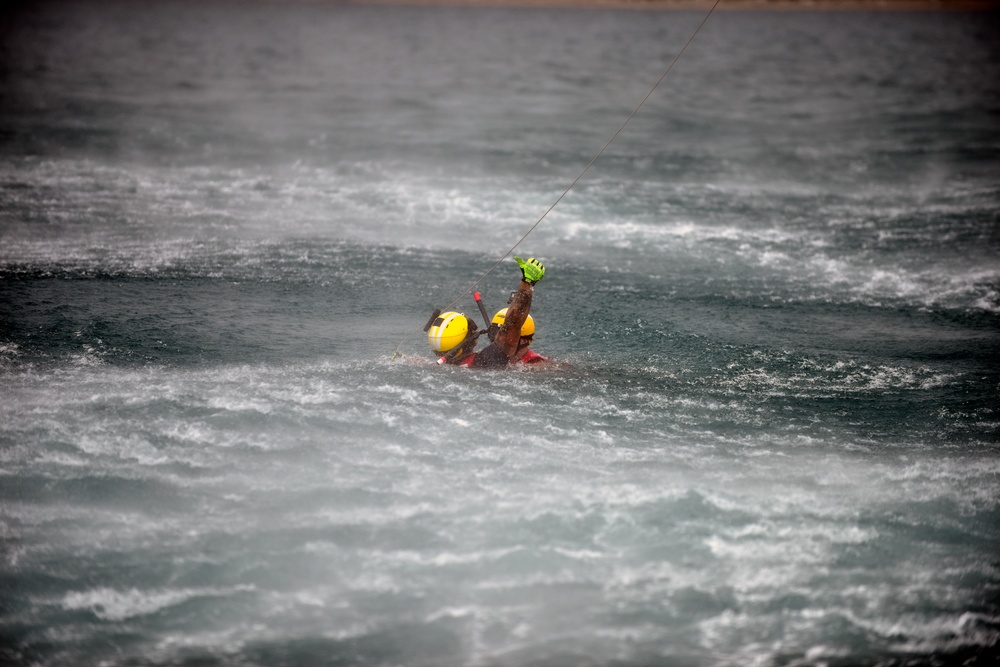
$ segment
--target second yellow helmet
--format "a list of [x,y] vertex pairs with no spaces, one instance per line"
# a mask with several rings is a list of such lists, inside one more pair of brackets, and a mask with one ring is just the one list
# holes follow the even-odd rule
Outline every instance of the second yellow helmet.
[[[535,332],[535,325],[532,316],[529,314],[526,319],[521,328],[520,335],[522,337],[532,337]],[[503,308],[495,314],[491,322],[500,326],[504,324],[508,308]]]

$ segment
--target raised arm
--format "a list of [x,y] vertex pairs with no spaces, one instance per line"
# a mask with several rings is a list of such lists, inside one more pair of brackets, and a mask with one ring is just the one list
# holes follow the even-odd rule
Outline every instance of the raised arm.
[[517,353],[520,340],[520,331],[530,311],[533,293],[533,285],[543,278],[545,271],[544,266],[535,258],[524,259],[514,256],[522,272],[522,279],[507,310],[505,320],[493,342],[510,359]]
[[520,339],[520,331],[530,311],[533,293],[533,286],[522,279],[517,290],[514,294],[513,299],[508,307],[505,319],[493,341],[495,345],[510,358],[517,352]]

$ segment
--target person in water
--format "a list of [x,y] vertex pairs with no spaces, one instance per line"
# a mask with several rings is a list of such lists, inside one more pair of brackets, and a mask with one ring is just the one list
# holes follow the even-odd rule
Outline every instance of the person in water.
[[429,342],[435,351],[443,354],[438,362],[477,368],[495,369],[508,367],[513,364],[529,364],[543,362],[546,358],[530,349],[535,331],[534,321],[530,314],[534,285],[544,277],[545,268],[537,259],[531,258],[527,260],[515,257],[523,275],[517,290],[513,294],[509,305],[494,316],[489,332],[491,341],[487,347],[477,353],[474,349],[478,338],[482,332],[476,330],[475,322],[470,322],[463,314],[455,312],[444,313],[434,319],[429,331]]
[[[517,350],[513,356],[509,358],[509,364],[528,364],[544,362],[548,359],[530,348],[535,330],[535,325],[532,317],[529,313],[520,328],[519,339],[517,343]],[[495,339],[494,342],[481,353],[470,355],[469,359],[461,364],[472,367],[501,367],[505,364],[500,363],[495,366],[486,366],[482,355],[489,351],[491,347],[495,347]],[[491,329],[495,335],[501,327],[505,324],[508,308],[504,308],[497,312],[492,320]]]

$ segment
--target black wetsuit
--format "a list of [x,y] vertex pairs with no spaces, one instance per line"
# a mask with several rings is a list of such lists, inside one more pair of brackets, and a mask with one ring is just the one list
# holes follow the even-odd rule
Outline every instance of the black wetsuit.
[[479,368],[494,369],[503,368],[509,365],[510,359],[495,343],[491,343],[488,347],[477,353],[471,365],[472,368]]

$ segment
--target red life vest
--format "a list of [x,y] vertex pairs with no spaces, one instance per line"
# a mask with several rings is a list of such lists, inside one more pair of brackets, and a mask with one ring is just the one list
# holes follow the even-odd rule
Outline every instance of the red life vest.
[[547,361],[548,359],[542,355],[535,352],[529,348],[521,359],[515,363],[520,363],[529,364]]

